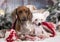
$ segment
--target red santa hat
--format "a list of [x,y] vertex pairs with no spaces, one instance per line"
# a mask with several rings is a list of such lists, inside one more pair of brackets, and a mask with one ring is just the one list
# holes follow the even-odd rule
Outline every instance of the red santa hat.
[[54,37],[56,34],[55,28],[52,22],[42,22],[42,24],[45,28],[46,29],[51,32],[52,36],[51,34],[50,37]]
[[18,39],[18,38],[14,29],[11,29],[10,32],[9,36],[6,38],[6,41],[8,42],[12,42]]

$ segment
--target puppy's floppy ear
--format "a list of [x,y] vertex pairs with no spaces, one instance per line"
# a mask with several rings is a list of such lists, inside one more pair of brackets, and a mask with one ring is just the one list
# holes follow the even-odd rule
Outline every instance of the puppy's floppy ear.
[[32,14],[29,8],[28,9],[28,18],[31,22],[32,18]]
[[12,15],[12,21],[14,22],[16,20],[17,16],[16,13],[17,15],[17,9],[16,9],[12,12],[11,17]]

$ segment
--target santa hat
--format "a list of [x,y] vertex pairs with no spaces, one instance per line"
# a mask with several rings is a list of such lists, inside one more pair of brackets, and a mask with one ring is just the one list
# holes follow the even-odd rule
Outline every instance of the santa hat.
[[56,34],[55,28],[52,22],[42,22],[42,24],[45,28],[46,29],[51,32],[52,36],[51,34],[50,37],[54,37]]
[[11,29],[10,32],[9,36],[6,38],[6,41],[8,42],[12,42],[18,39],[18,38],[14,29]]

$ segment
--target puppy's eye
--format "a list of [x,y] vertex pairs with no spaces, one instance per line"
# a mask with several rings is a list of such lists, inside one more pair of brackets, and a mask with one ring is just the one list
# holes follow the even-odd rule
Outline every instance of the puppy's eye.
[[22,13],[22,11],[19,11],[19,13]]
[[36,22],[38,19],[35,19]]

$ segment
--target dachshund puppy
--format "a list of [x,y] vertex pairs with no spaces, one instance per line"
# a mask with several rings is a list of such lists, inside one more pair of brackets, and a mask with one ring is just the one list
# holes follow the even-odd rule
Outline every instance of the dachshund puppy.
[[31,23],[32,19],[32,14],[30,10],[28,10],[30,9],[24,6],[20,6],[16,8],[12,13],[12,21],[16,24],[12,24],[16,26],[12,27],[15,28],[16,32],[20,32],[23,33],[23,34],[28,32],[29,30],[26,28],[27,24],[28,22],[28,24]]

